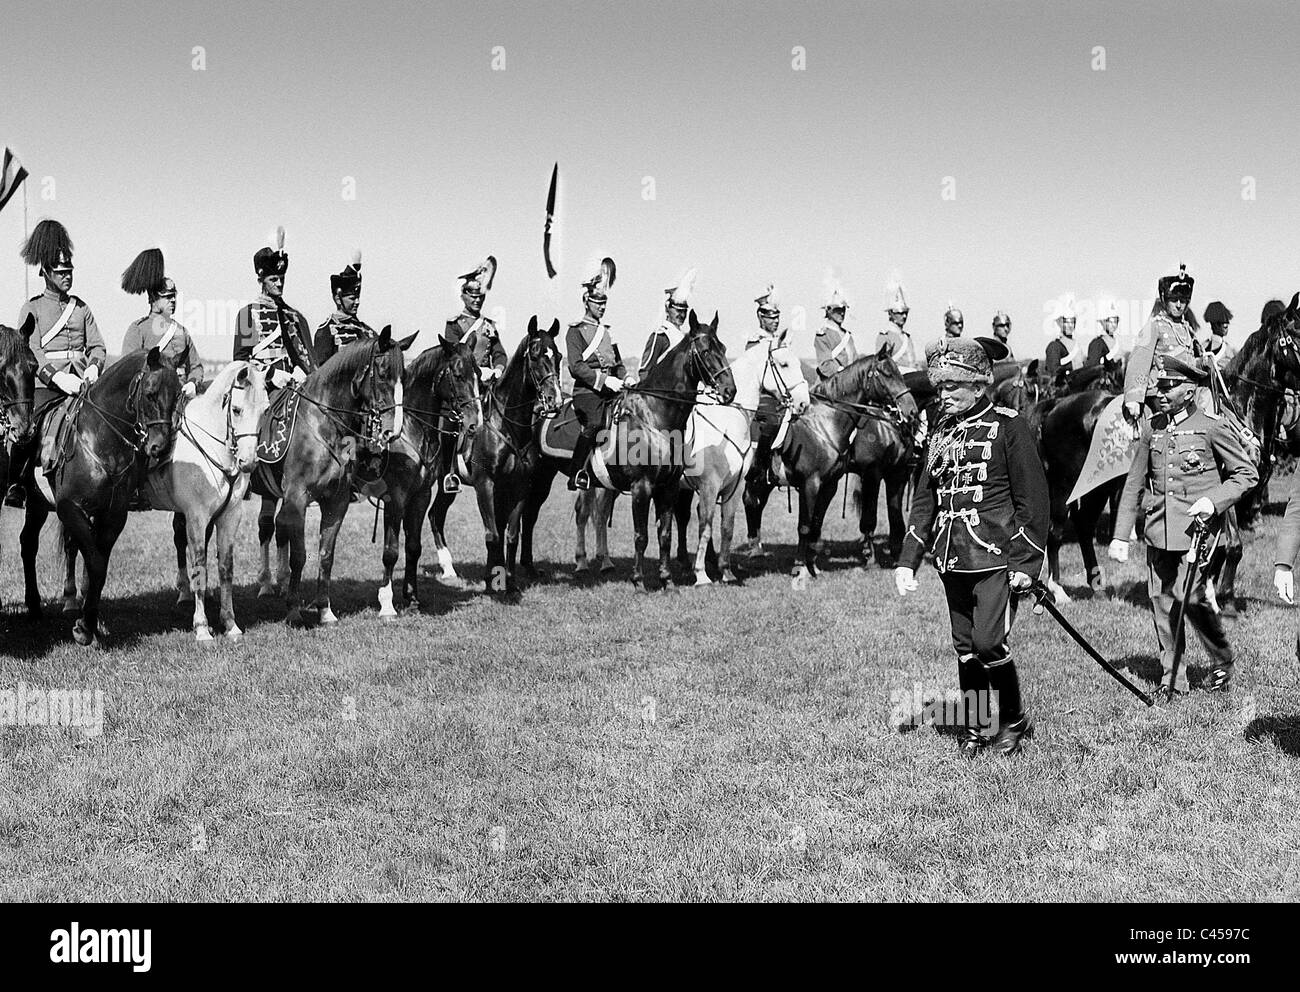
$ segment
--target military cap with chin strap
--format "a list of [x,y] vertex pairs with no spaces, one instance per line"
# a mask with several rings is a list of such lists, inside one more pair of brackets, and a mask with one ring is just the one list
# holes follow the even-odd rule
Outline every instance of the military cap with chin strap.
[[1209,372],[1198,360],[1186,361],[1170,354],[1157,353],[1153,367],[1153,379],[1171,381],[1187,381],[1199,383],[1207,381]]

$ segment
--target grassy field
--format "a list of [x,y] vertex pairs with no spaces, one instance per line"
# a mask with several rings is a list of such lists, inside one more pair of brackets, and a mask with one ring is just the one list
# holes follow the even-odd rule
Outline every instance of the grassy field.
[[[0,517],[0,594],[6,604],[0,687],[91,688],[107,696],[102,736],[71,728],[0,726],[0,898],[12,900],[470,900],[513,899],[1220,900],[1300,898],[1300,722],[1294,613],[1273,603],[1270,566],[1275,515],[1248,547],[1242,571],[1247,610],[1230,631],[1240,662],[1233,691],[1147,710],[1102,674],[1047,617],[1021,611],[1012,640],[1038,733],[1020,759],[961,762],[947,728],[899,732],[890,692],[956,687],[939,578],[927,566],[918,595],[899,601],[889,572],[850,559],[854,527],[833,510],[825,575],[800,592],[790,586],[794,523],[778,493],[766,521],[776,557],[739,587],[632,592],[630,511],[621,499],[611,542],[620,569],[610,582],[574,583],[569,502],[557,488],[540,524],[539,552],[555,573],[512,605],[426,580],[424,614],[382,624],[373,598],[380,563],[367,504],[352,508],[338,547],[335,630],[287,630],[280,605],[255,599],[254,521],[244,520],[236,602],[246,641],[200,649],[173,604],[170,521],[162,512],[134,516],[113,559],[105,616],[116,638],[110,650],[76,648],[59,609],[54,556],[42,556],[43,588],[55,619],[34,632],[14,609],[22,600],[15,511]],[[1111,568],[1116,599],[1074,603],[1067,613],[1110,656],[1150,687],[1158,670],[1138,548],[1129,564]],[[482,530],[469,498],[452,509],[451,537],[467,578],[482,580]],[[1065,553],[1066,587],[1083,592],[1077,549]],[[1189,650],[1194,685],[1205,657],[1198,644]]]

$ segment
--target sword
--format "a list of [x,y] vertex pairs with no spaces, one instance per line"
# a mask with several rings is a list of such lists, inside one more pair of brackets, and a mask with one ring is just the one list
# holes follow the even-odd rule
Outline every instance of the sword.
[[1191,525],[1192,545],[1188,553],[1188,568],[1178,616],[1173,636],[1173,659],[1170,684],[1167,691],[1167,699],[1172,699],[1178,671],[1185,645],[1184,641],[1186,616],[1198,570],[1203,570],[1217,543],[1217,535],[1214,543],[1207,552],[1205,539],[1209,529],[1209,522],[1197,520]]
[[552,263],[550,251],[555,204],[557,192],[558,162],[554,165],[550,182],[547,200],[543,245],[544,259],[548,278],[554,278],[557,273]]
[[1040,579],[1034,579],[1030,588],[1031,593],[1040,605],[1045,608],[1057,622],[1085,651],[1098,664],[1110,675],[1149,707],[1154,706],[1154,700],[1150,695],[1144,692],[1104,658],[1065,618],[1056,606],[1051,592]]

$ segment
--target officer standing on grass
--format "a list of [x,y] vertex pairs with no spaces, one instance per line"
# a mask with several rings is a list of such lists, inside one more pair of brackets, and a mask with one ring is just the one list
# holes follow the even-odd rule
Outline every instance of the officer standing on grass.
[[[948,602],[953,644],[958,657],[959,685],[968,704],[961,754],[972,760],[985,745],[1004,756],[1017,753],[1032,724],[1023,707],[1018,676],[1007,641],[1015,611],[1013,593],[1026,591],[1043,569],[1049,521],[1049,491],[1032,430],[1011,408],[995,407],[984,391],[992,381],[992,362],[1004,359],[1007,349],[994,339],[949,337],[933,343],[926,348],[929,378],[939,392],[942,415],[929,437],[922,455],[925,474],[914,498],[910,522],[895,580],[900,596],[916,590],[915,570],[928,551],[940,575]],[[991,739],[979,732],[969,693],[996,692],[1000,727]]]

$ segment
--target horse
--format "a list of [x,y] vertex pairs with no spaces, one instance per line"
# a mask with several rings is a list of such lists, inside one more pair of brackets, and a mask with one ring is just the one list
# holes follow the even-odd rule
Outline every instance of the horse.
[[177,559],[178,604],[193,604],[193,629],[197,643],[212,643],[205,607],[208,549],[214,538],[219,571],[221,620],[227,639],[237,642],[242,636],[233,609],[234,547],[251,472],[257,463],[258,426],[269,405],[264,374],[245,361],[234,361],[223,369],[202,393],[179,409],[177,432],[170,460],[147,474],[142,489],[153,508],[174,511],[173,530]]
[[[329,596],[335,542],[350,503],[360,441],[371,456],[381,456],[402,427],[403,352],[417,335],[395,342],[387,325],[376,338],[360,339],[344,347],[296,386],[286,386],[274,399],[262,423],[258,465],[253,473],[251,490],[264,498],[258,524],[262,558],[259,598],[284,590],[287,624],[301,624],[300,581],[306,558],[304,524],[306,506],[320,503],[319,568],[316,601],[321,626],[337,624]],[[269,543],[274,533],[279,553],[279,566],[274,587],[270,582]],[[282,440],[271,452],[266,444]],[[278,500],[281,504],[278,514],[273,513]]]
[[[81,617],[74,624],[73,639],[84,647],[108,637],[100,618],[100,603],[112,550],[126,522],[130,498],[144,476],[148,461],[162,459],[172,448],[177,401],[181,390],[174,364],[155,348],[125,355],[68,404],[65,425],[58,440],[68,437],[73,443],[63,445],[48,476],[34,461],[27,473],[26,515],[20,538],[23,559],[27,611],[32,620],[42,617],[41,597],[35,572],[40,532],[52,507],[61,523],[65,561],[64,612],[74,612],[77,595],[75,565],[79,553],[85,565],[84,600]],[[45,426],[57,405],[50,403],[40,417]]]
[[[460,448],[461,440],[474,434],[480,423],[479,371],[470,346],[441,339],[439,344],[425,350],[404,368],[402,429],[389,448],[380,480],[362,487],[360,492],[382,499],[384,518],[383,580],[378,591],[381,619],[392,620],[398,615],[394,606],[393,573],[398,557],[398,541],[404,529],[406,562],[401,595],[408,609],[419,610],[418,569],[423,521],[440,468],[445,464],[444,447]],[[444,439],[454,439],[454,445],[444,445]]]
[[0,413],[3,417],[3,435],[0,439],[0,492],[6,491],[11,481],[11,450],[21,450],[30,444],[35,427],[33,408],[37,362],[28,342],[35,325],[34,315],[29,315],[22,328],[16,329],[0,324]]
[[781,448],[772,452],[769,472],[752,472],[745,487],[744,503],[755,549],[759,547],[758,535],[763,509],[774,485],[793,485],[799,488],[799,545],[793,572],[796,577],[817,577],[816,555],[821,551],[820,535],[824,517],[848,464],[847,454],[853,430],[871,419],[905,421],[917,417],[918,407],[893,360],[887,341],[876,353],[861,357],[811,391],[812,403],[802,416],[792,420]]
[[1300,293],[1296,293],[1286,309],[1270,316],[1269,320],[1247,338],[1240,350],[1223,371],[1224,382],[1237,413],[1260,439],[1261,449],[1258,484],[1237,503],[1238,522],[1244,527],[1250,527],[1266,500],[1277,438],[1286,418],[1288,391],[1300,389]]
[[707,553],[712,542],[713,521],[720,505],[721,538],[718,565],[723,583],[737,582],[730,566],[730,553],[736,510],[743,500],[743,482],[751,467],[755,454],[750,425],[758,409],[760,391],[774,396],[796,416],[803,413],[811,402],[809,387],[789,346],[784,331],[778,338],[747,349],[730,367],[736,387],[734,402],[725,406],[701,398],[692,409],[686,432],[685,469],[674,511],[679,526],[680,546],[684,549],[686,528],[693,496],[697,496],[697,549],[694,558],[695,586],[711,585],[706,566]]
[[[632,585],[644,589],[644,557],[649,543],[648,526],[650,503],[654,502],[657,520],[659,580],[665,588],[668,582],[674,505],[685,461],[685,428],[702,386],[718,395],[725,404],[734,400],[736,387],[723,345],[717,335],[718,315],[704,325],[692,310],[688,316],[688,329],[681,340],[664,354],[641,381],[626,388],[615,404],[601,443],[592,453],[593,477],[606,476],[608,495],[597,488],[579,493],[575,502],[579,537],[583,535],[586,517],[594,507],[601,521],[608,520],[608,500],[619,492],[631,492],[635,535]],[[538,512],[548,493],[556,471],[562,468],[560,461],[549,456],[542,459],[524,510],[521,561],[531,564],[531,533]],[[585,568],[585,555],[578,560],[579,572]]]

